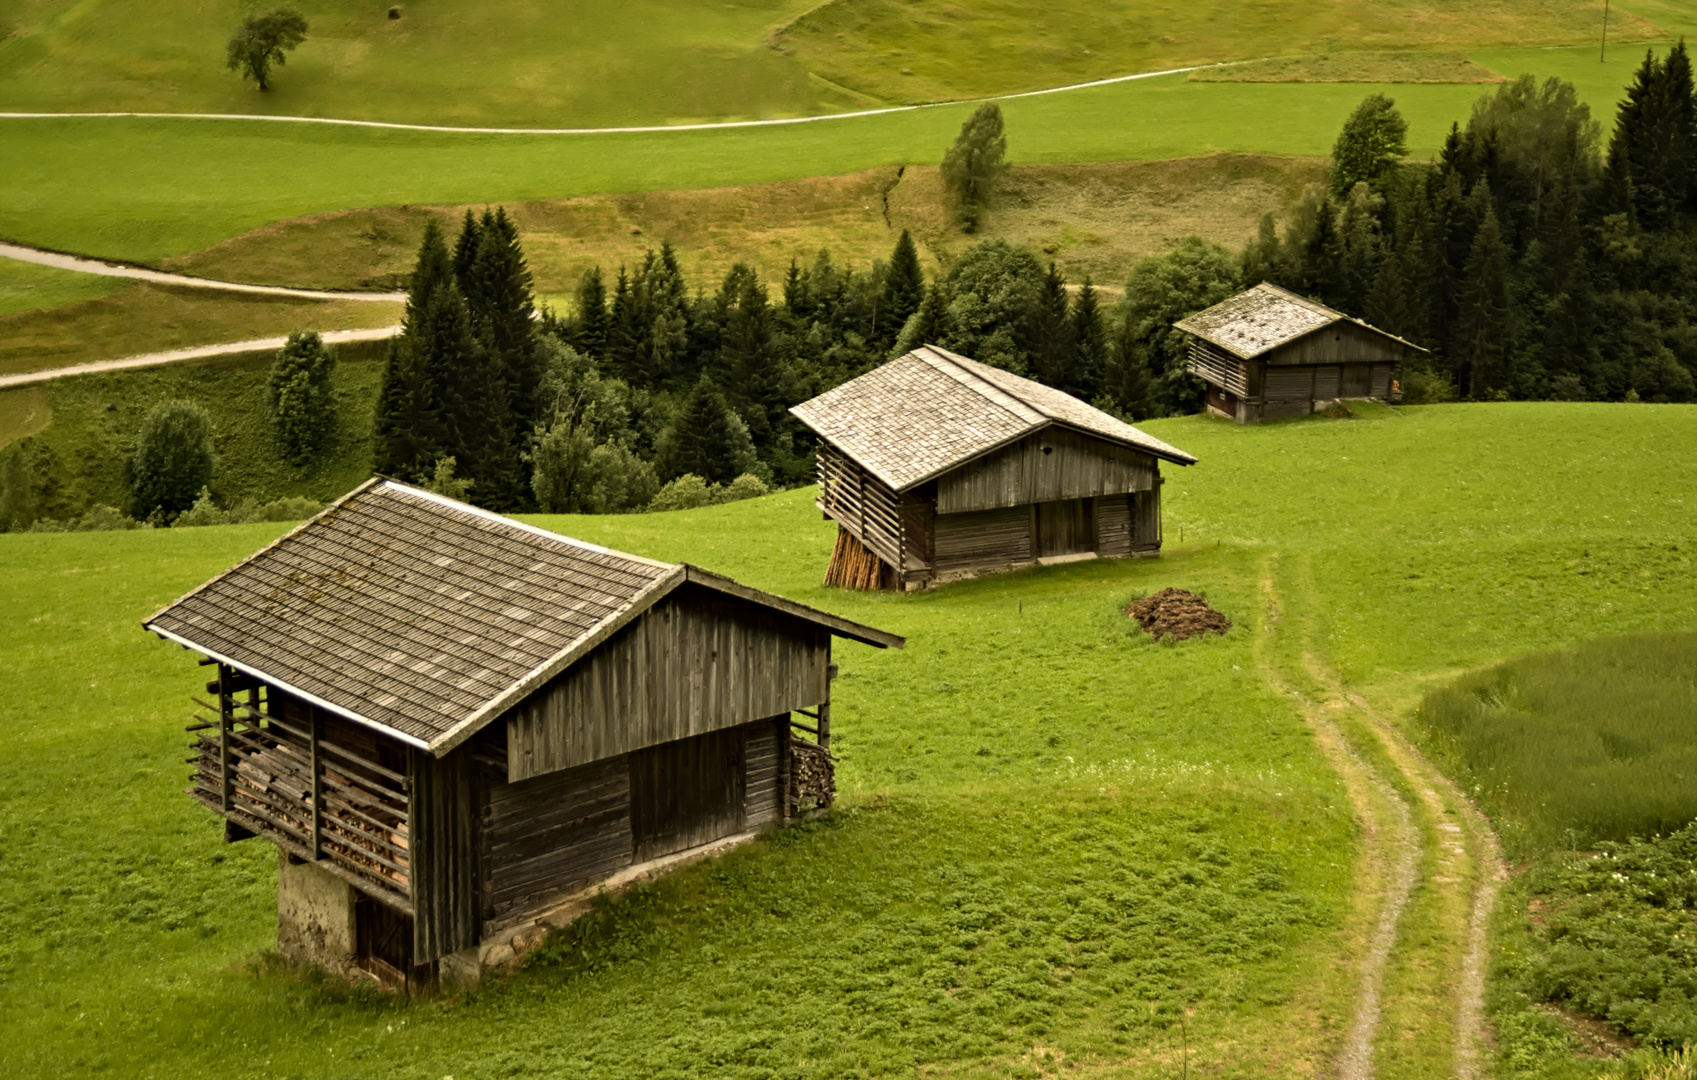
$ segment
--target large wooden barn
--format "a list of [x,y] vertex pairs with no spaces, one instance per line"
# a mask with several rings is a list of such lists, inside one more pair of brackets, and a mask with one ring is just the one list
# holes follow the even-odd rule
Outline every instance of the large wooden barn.
[[1188,370],[1208,384],[1207,411],[1244,423],[1309,414],[1339,399],[1400,400],[1400,366],[1408,350],[1419,347],[1324,305],[1274,285],[1264,283],[1175,323],[1175,327],[1190,336]]
[[223,816],[226,840],[263,837],[279,847],[279,948],[288,956],[334,966],[359,966],[391,980],[476,979],[491,954],[571,896],[621,870],[780,822],[804,805],[828,805],[832,642],[836,636],[880,647],[902,647],[901,638],[743,586],[693,566],[652,561],[571,539],[392,481],[374,479],[273,544],[144,621],[154,633],[203,654],[216,672],[195,731],[192,798]]
[[1190,465],[1196,458],[1060,391],[934,346],[923,346],[790,410],[820,437],[817,454],[821,512],[839,524],[838,541],[827,576],[828,583],[864,588],[914,588],[958,577],[1043,562],[1095,557],[1157,554],[1161,545],[1160,461]]

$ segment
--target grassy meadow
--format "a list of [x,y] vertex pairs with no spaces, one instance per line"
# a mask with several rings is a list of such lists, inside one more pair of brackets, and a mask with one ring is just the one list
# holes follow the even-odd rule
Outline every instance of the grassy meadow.
[[[817,585],[832,538],[805,489],[705,510],[655,515],[530,518],[547,527],[658,558],[689,560],[911,637],[901,653],[843,646],[838,697],[841,803],[835,815],[621,900],[510,982],[475,995],[416,1005],[345,994],[276,972],[263,957],[272,933],[271,854],[262,844],[222,845],[212,820],[181,795],[180,726],[197,674],[191,655],[143,634],[140,617],[278,535],[267,525],[107,534],[0,535],[0,612],[11,631],[0,686],[0,854],[1,1072],[479,1077],[544,1073],[584,1076],[1034,1076],[1067,1073],[1281,1076],[1322,1070],[1349,1018],[1347,959],[1360,950],[1362,929],[1346,901],[1356,839],[1341,789],[1284,686],[1308,654],[1335,666],[1349,688],[1410,714],[1423,689],[1505,657],[1602,636],[1697,626],[1683,551],[1697,408],[1542,404],[1372,409],[1353,421],[1304,420],[1245,429],[1199,417],[1149,423],[1149,430],[1201,457],[1165,485],[1168,552],[1160,559],[1069,564],[901,596],[840,593]],[[1117,613],[1130,598],[1171,584],[1204,592],[1235,624],[1227,636],[1157,647]],[[1419,1075],[1390,1062],[1426,1061],[1401,1041],[1382,1045],[1390,1075]],[[234,1023],[231,1016],[287,1017],[287,1024]]]
[[[0,120],[0,236],[59,249],[146,262],[187,255],[279,221],[364,207],[532,202],[602,193],[627,193],[761,184],[939,159],[972,106],[947,104],[896,112],[774,127],[562,135],[505,135],[381,130],[230,120],[101,118]],[[1173,75],[1004,101],[1012,163],[1031,164],[1167,160],[1216,153],[1325,157],[1348,113],[1370,92],[1389,92],[1410,121],[1410,153],[1434,154],[1452,122],[1464,120],[1483,88],[1477,84],[1207,83]],[[1572,79],[1599,119],[1608,122],[1642,53],[1622,45],[1600,64],[1592,47],[1479,51],[1468,54],[1491,70],[1511,77],[1527,70]]]
[[121,280],[41,266],[0,258],[0,319],[16,313],[86,301],[121,291],[132,284]]
[[[302,0],[312,30],[263,94],[223,68],[223,46],[242,8],[167,0],[142,7],[101,0],[66,6],[23,0],[5,11],[0,29],[0,101],[16,111],[144,111],[296,115],[480,126],[580,127],[813,114],[847,108],[989,96],[1191,64],[1353,48],[1391,49],[1581,44],[1593,39],[1598,15],[1584,0],[1499,0],[1458,13],[1425,0],[1394,0],[1337,11],[1278,3],[1111,5],[1059,0],[1038,12],[1003,0],[898,4],[883,0],[760,0],[709,6],[664,0],[615,7],[583,1],[401,4],[394,19],[383,5],[350,5],[339,0]],[[1665,14],[1650,0],[1612,12],[1614,36],[1624,42],[1667,35]]]

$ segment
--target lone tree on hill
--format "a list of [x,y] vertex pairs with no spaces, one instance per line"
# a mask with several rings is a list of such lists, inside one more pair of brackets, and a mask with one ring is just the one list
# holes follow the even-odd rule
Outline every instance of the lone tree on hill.
[[205,408],[191,402],[176,400],[157,404],[147,416],[139,433],[130,466],[134,517],[147,518],[158,511],[169,520],[192,507],[201,489],[208,486],[216,468],[211,419]]
[[1366,97],[1347,120],[1334,146],[1331,175],[1331,192],[1339,197],[1346,195],[1357,182],[1365,182],[1376,191],[1383,193],[1385,179],[1390,171],[1406,153],[1407,122],[1397,109],[1394,100],[1381,93]]
[[267,402],[282,455],[292,464],[305,465],[322,447],[335,425],[335,402],[332,381],[336,358],[317,332],[297,332],[290,335],[272,367],[267,383]]
[[237,71],[244,79],[253,78],[262,92],[269,89],[268,77],[272,66],[283,66],[286,62],[286,53],[304,41],[308,28],[307,20],[299,11],[289,7],[279,7],[266,12],[247,15],[230,40],[227,49],[227,69]]
[[1006,139],[1002,114],[998,104],[989,102],[979,106],[965,123],[941,164],[945,187],[953,200],[964,231],[973,232],[977,228],[980,213],[997,179],[1005,168]]

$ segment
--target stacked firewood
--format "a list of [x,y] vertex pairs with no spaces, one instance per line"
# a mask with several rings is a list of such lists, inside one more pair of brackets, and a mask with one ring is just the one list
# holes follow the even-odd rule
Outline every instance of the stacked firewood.
[[839,526],[838,534],[825,579],[825,585],[861,590],[880,590],[894,587],[894,574],[886,564],[857,540],[851,532]]
[[822,809],[831,805],[835,792],[833,756],[813,742],[791,737],[791,801],[794,806],[814,805]]

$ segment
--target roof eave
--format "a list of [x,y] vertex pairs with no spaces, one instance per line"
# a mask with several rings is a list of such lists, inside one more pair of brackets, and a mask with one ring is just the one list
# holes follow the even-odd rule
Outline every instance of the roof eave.
[[833,634],[879,648],[905,648],[905,638],[744,585],[729,578],[690,564],[684,564],[689,582],[766,606],[823,627]]

